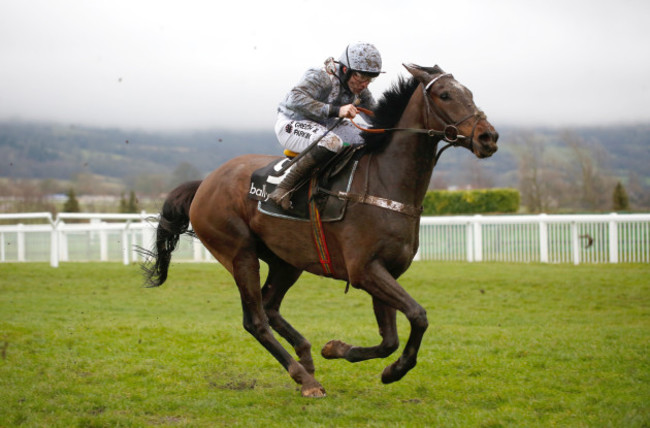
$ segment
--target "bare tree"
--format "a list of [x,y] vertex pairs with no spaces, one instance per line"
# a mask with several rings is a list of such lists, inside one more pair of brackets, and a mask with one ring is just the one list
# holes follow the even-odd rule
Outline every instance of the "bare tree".
[[494,187],[495,181],[493,173],[486,168],[484,163],[481,160],[474,157],[466,156],[461,163],[462,167],[462,178],[472,189],[482,189]]
[[434,171],[429,185],[429,189],[436,190],[444,190],[448,189],[449,185],[449,181],[446,173],[442,171],[438,172],[439,171]]
[[163,174],[142,174],[131,179],[126,183],[132,187],[134,191],[141,195],[156,197],[170,190],[168,183],[169,179],[167,175]]
[[202,179],[203,178],[201,172],[189,162],[181,162],[176,168],[173,173],[170,182],[170,188],[173,188],[184,182]]
[[561,171],[555,164],[553,158],[547,155],[546,145],[548,142],[544,136],[530,132],[524,132],[515,137],[515,151],[519,160],[518,170],[519,188],[522,203],[529,212],[545,212],[557,208],[560,193],[563,180]]
[[77,195],[92,195],[105,193],[101,181],[94,175],[88,172],[81,172],[74,176],[73,185],[77,190]]
[[573,132],[567,131],[562,134],[562,138],[572,154],[574,167],[570,172],[577,187],[577,195],[575,208],[591,210],[607,210],[611,208],[611,196],[614,188],[615,182],[605,167],[606,153],[602,147],[594,142],[589,143]]
[[[53,213],[57,212],[54,206],[47,198],[46,195],[38,184],[38,180],[26,180],[11,180],[13,202],[13,211],[18,212],[25,212],[48,211]],[[8,211],[12,208],[7,208]]]
[[650,208],[650,188],[644,185],[642,178],[636,172],[630,172],[627,184],[627,190],[630,204],[633,209],[646,209]]

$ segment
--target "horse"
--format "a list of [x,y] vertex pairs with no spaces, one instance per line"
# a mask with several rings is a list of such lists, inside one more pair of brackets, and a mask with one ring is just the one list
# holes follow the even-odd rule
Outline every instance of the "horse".
[[[396,280],[410,267],[418,248],[420,213],[434,167],[441,153],[449,147],[463,147],[479,158],[487,158],[497,151],[498,134],[475,104],[472,92],[439,67],[424,67],[404,64],[411,76],[398,78],[378,101],[370,127],[363,132],[365,143],[356,173],[365,180],[354,180],[349,193],[347,210],[342,220],[321,225],[329,253],[331,270],[327,275],[367,292],[370,296],[381,339],[379,345],[367,347],[356,346],[333,339],[322,347],[321,355],[327,359],[344,359],[350,362],[387,357],[400,348],[395,313],[400,310],[410,322],[410,334],[401,355],[383,370],[381,380],[386,384],[399,380],[416,365],[418,351],[428,323],[426,312]],[[202,180],[182,184],[170,192],[163,205],[157,230],[155,247],[143,265],[149,286],[159,286],[166,280],[172,253],[182,233],[193,233],[233,277],[240,294],[243,311],[243,326],[284,368],[301,389],[302,397],[322,397],[327,394],[316,378],[310,343],[281,316],[280,307],[284,297],[304,271],[325,276],[314,241],[311,224],[267,215],[258,211],[257,202],[248,197],[251,173],[281,157],[265,155],[243,155],[226,162]],[[277,341],[273,329],[293,347],[297,360]],[[260,260],[268,264],[268,275],[262,287],[260,276]],[[448,144],[438,150],[439,143],[444,140]]]

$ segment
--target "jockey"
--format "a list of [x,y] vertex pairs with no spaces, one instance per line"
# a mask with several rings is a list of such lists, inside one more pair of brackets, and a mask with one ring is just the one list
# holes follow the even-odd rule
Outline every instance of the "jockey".
[[362,143],[361,131],[353,125],[350,120],[360,113],[357,106],[372,110],[376,102],[367,87],[371,81],[381,73],[382,60],[380,54],[374,45],[367,43],[355,43],[347,46],[337,62],[332,57],[325,61],[325,66],[319,69],[313,68],[308,70],[297,85],[291,89],[279,106],[275,132],[280,143],[287,150],[298,153],[303,151],[320,138],[320,141],[299,159],[269,197],[285,209],[291,208],[289,193],[300,180],[310,174],[313,168],[327,161],[344,146]]

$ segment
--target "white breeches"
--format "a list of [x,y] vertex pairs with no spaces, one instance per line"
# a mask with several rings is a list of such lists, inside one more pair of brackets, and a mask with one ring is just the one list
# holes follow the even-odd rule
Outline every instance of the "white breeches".
[[[298,121],[289,119],[280,113],[275,126],[275,132],[279,142],[284,148],[294,152],[299,153],[309,146],[312,142],[316,140],[326,133],[328,128],[334,125],[340,119],[336,118],[328,119],[325,126],[313,121],[307,120],[302,120]],[[362,143],[361,131],[352,124],[349,120],[345,119],[320,140],[318,145],[327,149],[333,152],[337,152],[345,145],[354,145]]]

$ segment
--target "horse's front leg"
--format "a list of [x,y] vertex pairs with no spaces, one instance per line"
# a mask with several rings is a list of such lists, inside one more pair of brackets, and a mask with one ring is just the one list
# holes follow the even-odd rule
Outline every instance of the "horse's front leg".
[[373,298],[394,309],[401,311],[409,321],[411,328],[409,338],[399,359],[392,364],[386,367],[382,374],[382,382],[387,383],[395,382],[400,379],[416,365],[418,352],[424,333],[428,326],[426,312],[401,286],[384,267],[378,260],[371,262],[367,270],[358,272],[352,279],[357,286],[367,291]]
[[328,359],[343,358],[351,362],[356,362],[376,358],[385,358],[394,352],[399,346],[399,342],[396,324],[396,310],[386,305],[378,299],[373,297],[373,307],[382,341],[378,346],[366,347],[353,346],[345,343],[339,340],[333,340],[327,343],[323,348],[321,352],[322,356]]

